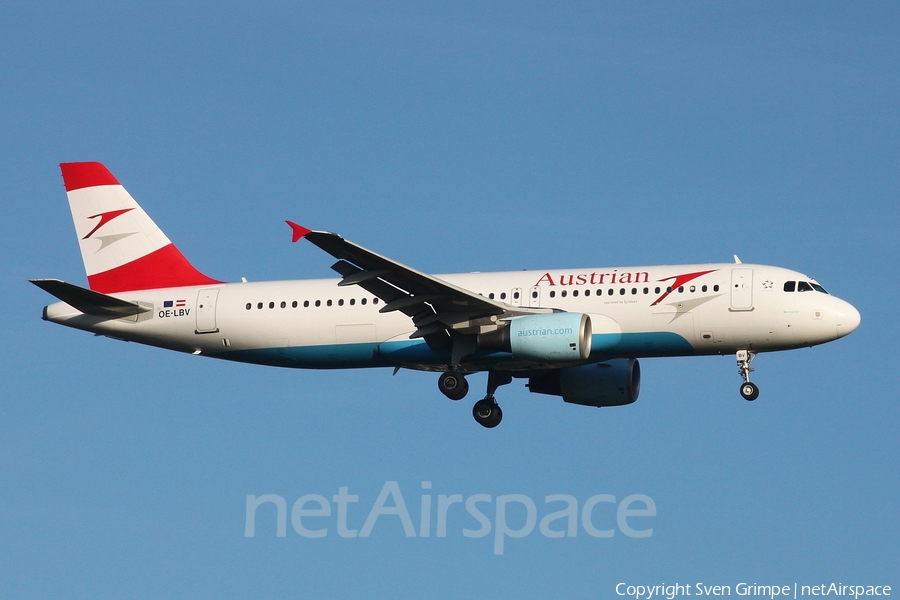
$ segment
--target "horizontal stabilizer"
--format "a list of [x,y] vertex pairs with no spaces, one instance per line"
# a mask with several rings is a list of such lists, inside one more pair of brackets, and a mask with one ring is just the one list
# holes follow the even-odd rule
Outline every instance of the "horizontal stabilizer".
[[40,288],[85,314],[101,316],[118,317],[134,316],[152,310],[146,307],[74,285],[60,280],[52,279],[29,280]]

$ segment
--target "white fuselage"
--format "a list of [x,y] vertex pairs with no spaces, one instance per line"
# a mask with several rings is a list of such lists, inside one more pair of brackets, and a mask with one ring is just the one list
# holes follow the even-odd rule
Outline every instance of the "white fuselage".
[[[810,346],[836,339],[853,331],[859,323],[859,313],[848,303],[828,294],[806,276],[784,268],[747,264],[715,264],[438,275],[439,279],[512,306],[551,308],[590,315],[593,329],[591,361],[628,357],[730,354],[740,350],[763,352]],[[358,286],[338,287],[338,279],[250,282],[123,292],[114,296],[153,308],[141,315],[116,319],[85,315],[61,301],[45,308],[44,319],[120,339],[224,359],[297,368],[331,368],[397,366],[433,370],[447,369],[448,354],[431,350],[422,338],[409,338],[415,329],[411,318],[400,312],[379,313],[385,304]],[[478,351],[462,360],[461,369],[468,371],[495,368],[526,369],[530,366],[501,351]],[[795,291],[785,291],[785,282],[795,282]]]

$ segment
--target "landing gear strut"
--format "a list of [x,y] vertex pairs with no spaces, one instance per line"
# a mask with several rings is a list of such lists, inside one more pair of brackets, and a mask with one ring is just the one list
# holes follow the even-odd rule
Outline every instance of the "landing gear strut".
[[750,373],[755,370],[750,366],[756,355],[755,351],[739,350],[736,354],[736,359],[743,382],[740,387],[740,393],[743,398],[748,401],[752,401],[758,398],[759,394],[759,387],[750,381]]
[[458,371],[452,369],[443,373],[440,377],[438,382],[438,386],[440,390],[445,396],[454,401],[462,399],[467,394],[469,386],[464,376]]
[[506,372],[500,372],[490,371],[488,377],[487,393],[485,397],[474,405],[473,410],[473,416],[478,423],[484,427],[489,428],[494,428],[502,421],[502,410],[496,402],[494,395],[497,388],[512,381],[512,375]]

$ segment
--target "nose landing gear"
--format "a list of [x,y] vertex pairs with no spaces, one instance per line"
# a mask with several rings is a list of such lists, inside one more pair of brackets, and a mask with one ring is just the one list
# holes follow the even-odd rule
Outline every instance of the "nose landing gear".
[[757,385],[751,382],[747,382],[741,385],[740,392],[743,398],[749,401],[755,400],[759,395],[759,389]]
[[736,354],[736,359],[743,382],[740,387],[740,393],[743,398],[748,401],[753,401],[757,399],[759,395],[759,387],[750,381],[750,373],[755,370],[750,366],[757,353],[747,350],[739,350]]

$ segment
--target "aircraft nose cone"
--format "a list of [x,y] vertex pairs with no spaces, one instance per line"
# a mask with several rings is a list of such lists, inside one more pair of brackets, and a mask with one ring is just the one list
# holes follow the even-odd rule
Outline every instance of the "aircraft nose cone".
[[842,301],[842,303],[835,312],[838,337],[842,337],[851,333],[857,329],[861,321],[861,316],[858,310],[850,304]]

